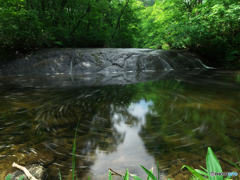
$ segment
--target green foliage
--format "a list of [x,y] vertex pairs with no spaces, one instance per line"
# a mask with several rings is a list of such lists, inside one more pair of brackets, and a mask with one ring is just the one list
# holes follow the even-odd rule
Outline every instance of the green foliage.
[[9,53],[15,52],[17,50],[25,50],[44,47],[117,47],[128,48],[135,47],[139,48],[170,49],[180,49],[185,48],[206,54],[219,60],[223,65],[227,66],[240,67],[240,6],[238,0],[204,0],[170,0],[166,1],[158,0],[91,0],[76,0],[72,1],[68,0],[22,0],[18,1],[6,0],[0,0],[0,58]]
[[136,27],[139,21],[139,19],[136,14],[139,8],[138,2],[134,0],[126,0],[122,1],[118,0],[76,0],[72,1],[68,0],[23,0],[19,1],[5,0],[0,0],[0,41],[1,53],[6,53],[18,50],[25,50],[44,47],[126,47],[133,47],[133,33],[136,33]]
[[240,55],[239,57],[240,49],[240,10],[239,1],[235,0],[230,1],[228,0],[218,0],[214,1],[208,0],[204,1],[198,0],[199,1],[172,0],[164,1],[160,0],[156,0],[154,5],[150,7],[145,7],[138,15],[141,17],[142,21],[139,27],[140,36],[135,37],[137,47],[150,48],[161,48],[166,49],[166,43],[173,49],[186,48],[194,51],[198,51],[213,57],[217,59],[226,66],[231,64],[236,67],[240,67]]

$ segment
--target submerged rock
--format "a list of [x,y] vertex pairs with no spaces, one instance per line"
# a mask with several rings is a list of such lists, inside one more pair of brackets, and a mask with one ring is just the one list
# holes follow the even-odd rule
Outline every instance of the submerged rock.
[[200,68],[207,68],[200,61],[197,56],[185,56],[182,51],[164,50],[140,49],[101,48],[91,49],[83,49],[75,48],[77,49],[66,48],[64,49],[49,49],[37,51],[31,55],[15,60],[1,66],[0,69],[2,75],[32,75],[64,73],[79,74],[97,73],[106,75],[107,74],[131,71],[136,72],[145,71],[168,70],[174,70],[172,69],[180,70]]

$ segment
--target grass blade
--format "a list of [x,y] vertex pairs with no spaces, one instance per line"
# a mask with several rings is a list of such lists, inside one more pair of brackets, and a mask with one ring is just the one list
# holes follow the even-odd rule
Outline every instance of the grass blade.
[[131,176],[136,180],[141,180],[141,178],[137,177],[139,176],[133,175]]
[[109,180],[112,180],[112,175],[110,169],[109,172]]
[[159,163],[157,163],[157,167],[158,175],[158,180],[160,180],[159,175]]
[[206,169],[201,166],[200,167],[204,170],[205,170],[206,173],[208,173],[208,170]]
[[238,155],[236,151],[236,150],[235,148],[236,155],[238,159],[238,160],[240,166],[240,160]]
[[140,165],[143,169],[153,180],[157,180],[157,179],[151,172],[141,165]]
[[227,159],[224,159],[227,161],[239,169],[240,169],[240,167],[239,167],[234,163]]
[[72,180],[74,180],[75,166],[75,161],[76,147],[76,139],[77,133],[79,122],[78,122],[76,130],[75,135],[74,141],[72,155],[73,153],[72,158],[72,169],[73,167],[72,174]]
[[[150,170],[151,174],[153,174],[153,166]],[[151,180],[151,178],[148,174],[147,180]]]
[[91,176],[91,174],[88,179],[89,180],[90,180]]
[[195,169],[195,171],[202,175],[207,176],[208,176],[208,173],[205,172],[201,170],[197,169]]
[[60,180],[62,180],[60,170],[59,168],[59,176]]
[[128,168],[124,177],[124,180],[129,180],[129,175]]
[[219,162],[213,152],[209,146],[208,149],[206,160],[206,163],[208,172],[208,176],[210,180],[223,180],[223,176],[211,176],[210,173],[213,172],[221,173],[222,171],[222,169]]
[[188,168],[189,171],[196,177],[201,180],[205,180],[199,173],[190,167],[185,165],[184,166],[183,165],[181,169],[185,168],[184,167]]

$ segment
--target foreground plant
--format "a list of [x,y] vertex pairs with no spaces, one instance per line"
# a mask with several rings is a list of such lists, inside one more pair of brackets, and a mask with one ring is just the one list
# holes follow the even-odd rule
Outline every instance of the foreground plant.
[[[112,172],[116,175],[120,176],[121,177],[125,180],[129,180],[129,176],[130,174],[132,178],[133,177],[136,180],[140,180],[142,179],[137,176],[129,173],[128,168],[124,177],[123,175],[122,175],[114,171],[110,168],[109,169],[109,180],[113,180],[112,173]],[[143,169],[148,175],[147,180],[157,180],[161,179],[159,177],[159,164],[157,163],[158,174],[158,178],[156,178],[153,174],[153,168],[152,168],[149,170],[147,170],[144,166],[140,165]],[[170,180],[169,178],[168,180]]]
[[[223,179],[227,180],[231,180],[232,175],[230,175],[225,178],[222,177],[224,176],[219,176],[211,174],[212,173],[221,173],[223,172],[220,164],[210,147],[208,147],[208,150],[206,160],[207,169],[206,169],[201,166],[200,167],[204,170],[194,169],[186,165],[184,165],[181,169],[185,168],[185,167],[194,175],[189,179],[196,180],[223,180]],[[117,175],[121,176],[124,180],[129,180],[129,175],[130,175],[136,180],[140,180],[142,179],[135,175],[129,173],[127,168],[127,170],[125,176],[122,175],[114,171],[110,168],[109,169],[109,180],[111,180],[113,179],[112,175],[112,171],[115,175]],[[153,167],[151,170],[147,170],[144,166],[140,165],[143,169],[148,175],[147,180],[159,180],[159,164],[157,164],[158,174],[158,178],[156,178],[153,174]],[[239,169],[240,169],[240,167],[235,164],[232,162],[226,159],[227,161]],[[237,156],[240,165],[240,161],[238,155]],[[167,179],[170,180],[172,179]]]
[[[11,180],[12,176],[12,175],[9,174],[5,179],[6,180]],[[21,180],[26,177],[23,175],[19,177],[18,180]]]
[[[192,179],[197,180],[203,180],[207,179],[212,180],[223,180],[223,176],[219,176],[211,173],[221,173],[223,172],[220,164],[210,147],[208,147],[208,150],[206,160],[207,169],[203,168],[204,167],[200,166],[203,170],[203,171],[198,169],[194,169],[188,166],[184,165],[181,169],[185,168],[185,167],[193,174]],[[226,177],[225,180],[230,180],[231,176],[232,175],[230,175]],[[232,164],[240,169],[237,165],[232,162],[228,160],[226,161],[228,161]],[[239,161],[239,158],[238,159]]]

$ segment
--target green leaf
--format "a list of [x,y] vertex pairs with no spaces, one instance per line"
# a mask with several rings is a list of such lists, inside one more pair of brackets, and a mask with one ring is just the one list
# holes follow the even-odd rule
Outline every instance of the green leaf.
[[159,163],[157,163],[157,167],[158,175],[158,180],[160,180],[159,175]]
[[208,173],[208,170],[206,169],[201,166],[200,167],[204,170],[205,170],[206,173]]
[[223,176],[211,176],[211,172],[219,173],[223,172],[222,171],[220,164],[210,147],[208,147],[207,157],[206,158],[206,162],[208,173],[209,179],[212,180],[223,180]]
[[4,179],[7,180],[11,180],[12,175],[8,174],[10,175],[6,175],[8,176]]
[[21,180],[25,178],[25,175],[21,175],[23,176],[20,176],[18,180]]
[[124,177],[124,180],[129,180],[129,175],[128,168]]
[[90,180],[91,176],[91,174],[88,179],[89,180]]
[[112,180],[112,177],[110,169],[109,172],[109,180]]
[[224,160],[226,160],[233,165],[239,169],[240,169],[240,167],[239,167],[234,163],[227,159]]
[[72,157],[72,168],[73,168],[72,172],[73,170],[72,175],[72,179],[74,180],[75,166],[75,161],[76,147],[76,139],[77,133],[79,122],[78,122],[75,134],[74,142],[73,146]]
[[59,168],[59,179],[62,180],[60,170]]
[[[151,178],[148,174],[147,180],[151,180]],[[150,171],[153,175],[153,168],[151,168]]]
[[141,180],[141,178],[137,177],[139,176],[133,175],[132,176],[133,178],[137,180]]
[[157,180],[157,178],[149,171],[144,167],[141,165],[140,165],[143,169],[153,180]]
[[201,170],[195,169],[195,171],[202,175],[207,176],[208,176],[208,173],[205,172]]
[[184,166],[183,165],[181,169],[184,169],[182,168],[187,167],[190,172],[196,177],[201,180],[205,180],[199,173],[190,167],[185,165]]

